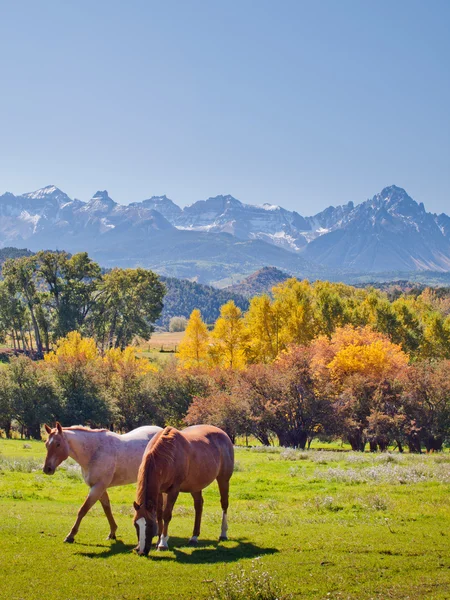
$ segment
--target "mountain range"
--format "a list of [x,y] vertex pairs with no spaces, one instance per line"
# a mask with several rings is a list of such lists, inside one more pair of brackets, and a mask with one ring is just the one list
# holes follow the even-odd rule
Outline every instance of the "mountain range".
[[208,283],[231,283],[264,266],[273,266],[301,277],[341,278],[344,273],[378,273],[384,271],[408,272],[426,270],[441,272],[450,271],[450,216],[426,212],[424,204],[415,202],[403,189],[396,186],[387,187],[372,198],[356,205],[352,202],[336,207],[332,206],[312,216],[304,216],[275,204],[252,205],[243,203],[229,195],[212,197],[182,208],[165,196],[154,196],[143,201],[122,205],[110,198],[107,191],[99,191],[87,202],[71,198],[55,186],[48,186],[34,192],[17,195],[6,193],[0,196],[0,246],[26,246],[32,250],[47,249],[63,249],[70,252],[87,251],[104,266],[142,266],[151,268],[164,275],[189,278]]

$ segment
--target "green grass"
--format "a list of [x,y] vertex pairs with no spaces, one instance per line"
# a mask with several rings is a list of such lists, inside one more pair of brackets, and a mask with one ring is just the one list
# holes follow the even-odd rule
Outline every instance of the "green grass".
[[449,453],[417,456],[378,455],[320,451],[299,452],[274,448],[237,449],[237,466],[231,482],[229,521],[229,541],[219,544],[220,516],[219,495],[215,484],[205,491],[205,504],[200,545],[194,549],[185,546],[193,527],[193,509],[191,496],[180,494],[170,528],[170,552],[160,553],[152,550],[148,558],[141,558],[130,552],[136,542],[132,519],[133,485],[109,490],[119,528],[117,542],[104,541],[109,529],[100,506],[96,506],[83,521],[75,545],[62,544],[87,491],[77,468],[69,461],[52,477],[45,476],[39,468],[46,453],[43,443],[31,442],[0,440],[0,598],[33,600],[47,597],[53,600],[112,599],[213,598],[217,583],[238,581],[228,576],[243,569],[247,572],[258,556],[257,564],[295,598],[376,599],[450,598],[450,457]]

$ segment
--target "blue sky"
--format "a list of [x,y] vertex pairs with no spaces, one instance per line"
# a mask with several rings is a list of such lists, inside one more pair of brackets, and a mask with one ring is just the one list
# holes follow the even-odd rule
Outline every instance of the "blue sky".
[[88,200],[97,189],[107,189],[115,200],[126,203],[165,193],[181,205],[227,192],[247,203],[275,202],[306,215],[351,200],[359,203],[392,183],[403,187],[429,210],[450,212],[450,1],[380,0],[280,0],[122,1],[0,0],[0,192],[22,193],[53,183],[73,197]]

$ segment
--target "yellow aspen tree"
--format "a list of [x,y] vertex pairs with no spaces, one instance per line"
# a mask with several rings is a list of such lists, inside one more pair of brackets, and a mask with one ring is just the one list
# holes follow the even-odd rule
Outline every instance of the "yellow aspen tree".
[[206,363],[208,358],[208,354],[209,334],[206,325],[202,319],[201,313],[199,309],[194,309],[191,314],[186,328],[184,336],[178,347],[178,355],[181,365],[185,368],[190,368],[199,366]]
[[248,338],[247,355],[250,363],[268,363],[275,359],[278,354],[279,348],[279,315],[268,295],[263,295],[252,298],[249,309],[244,318],[245,326]]
[[220,315],[216,322],[211,335],[212,342],[209,353],[211,363],[216,366],[221,366],[227,368],[241,368],[245,366],[246,362],[245,356],[247,335],[245,330],[243,317],[241,309],[235,305],[234,301],[231,300],[221,307]]
[[284,349],[291,343],[300,344],[307,344],[314,338],[316,331],[316,325],[313,307],[313,295],[311,286],[308,281],[299,281],[292,277],[285,282],[273,288],[274,302],[274,308],[280,316],[280,320],[281,324],[279,337],[280,347]]
[[68,333],[66,337],[60,338],[57,342],[55,350],[45,355],[44,360],[49,363],[67,364],[68,366],[72,364],[82,364],[95,362],[99,357],[96,344],[94,338],[83,338],[78,331],[73,331]]

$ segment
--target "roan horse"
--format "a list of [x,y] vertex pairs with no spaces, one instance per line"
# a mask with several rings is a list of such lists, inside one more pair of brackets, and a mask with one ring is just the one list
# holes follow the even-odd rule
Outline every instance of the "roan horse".
[[63,427],[57,422],[54,430],[45,424],[45,429],[49,435],[46,442],[47,454],[43,470],[47,475],[52,475],[60,464],[70,456],[81,466],[83,477],[90,490],[88,496],[78,512],[77,518],[71,530],[64,541],[72,543],[78,531],[81,521],[96,501],[100,500],[110,526],[110,532],[107,539],[116,539],[117,525],[112,514],[107,488],[136,482],[139,468],[145,450],[149,441],[162,429],[156,426],[146,426],[138,428],[124,435],[119,435],[104,429],[89,429],[81,426]]
[[139,555],[147,555],[150,549],[153,536],[159,535],[158,550],[168,550],[168,528],[172,515],[173,507],[180,492],[190,492],[194,500],[195,518],[193,533],[188,544],[195,546],[199,537],[203,503],[202,490],[216,479],[219,487],[222,510],[222,528],[219,540],[227,540],[227,518],[229,483],[234,467],[234,449],[229,437],[223,430],[207,425],[196,425],[180,431],[172,427],[167,427],[149,442],[139,470],[136,500],[134,504],[135,511],[134,522],[138,538],[138,545],[135,549]]

